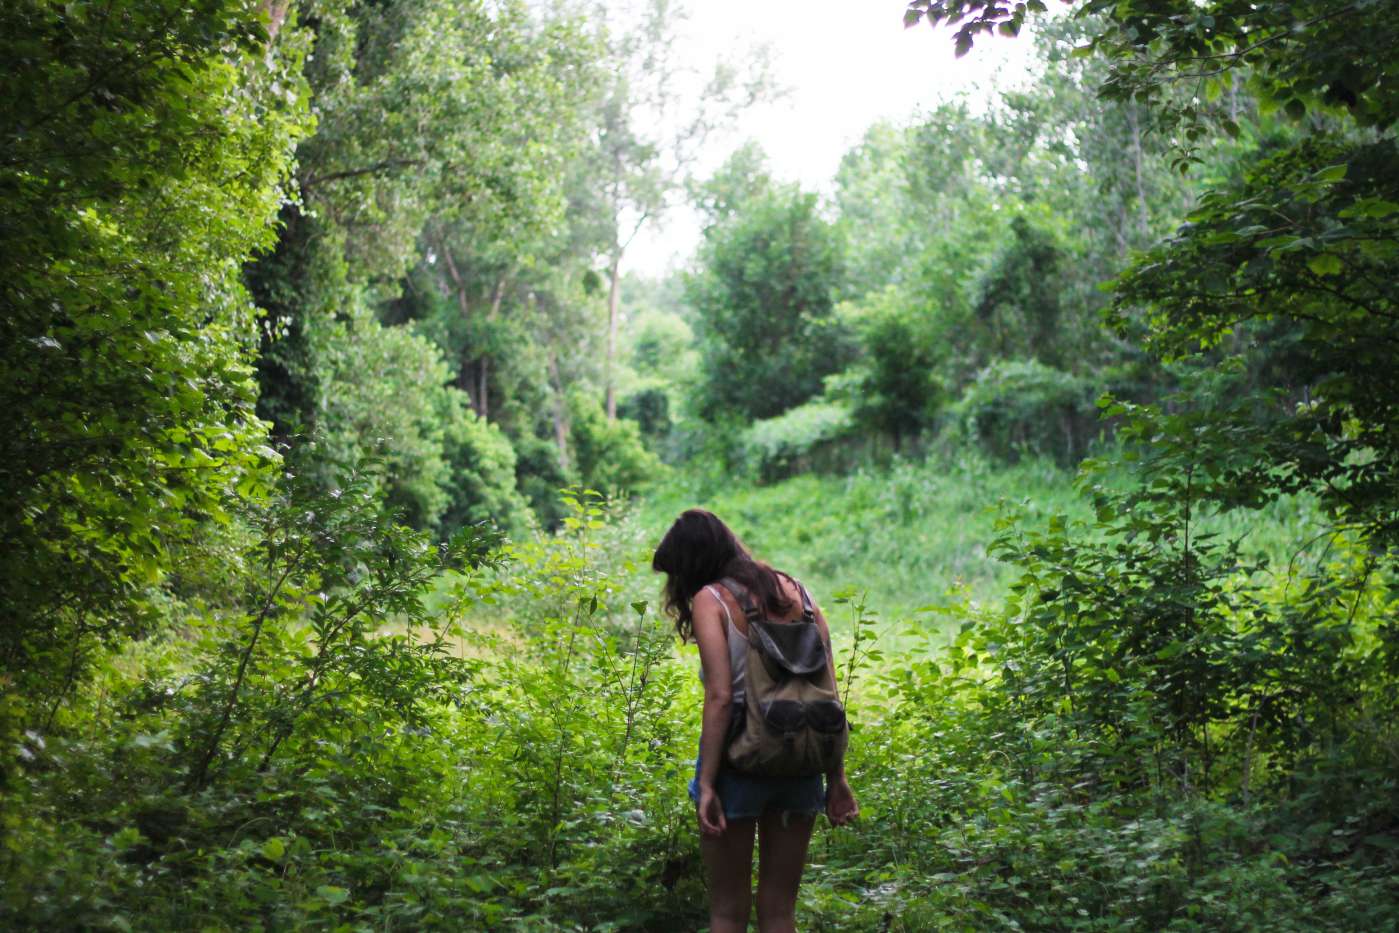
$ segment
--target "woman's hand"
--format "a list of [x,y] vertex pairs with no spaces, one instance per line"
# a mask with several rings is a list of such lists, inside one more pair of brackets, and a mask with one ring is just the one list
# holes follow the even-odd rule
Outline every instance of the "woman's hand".
[[842,826],[854,820],[859,815],[859,807],[847,780],[842,776],[839,780],[831,783],[828,789],[826,812],[828,819],[833,826]]
[[703,835],[717,837],[725,831],[727,825],[721,800],[712,785],[700,784],[699,789],[699,797],[697,806],[700,829]]

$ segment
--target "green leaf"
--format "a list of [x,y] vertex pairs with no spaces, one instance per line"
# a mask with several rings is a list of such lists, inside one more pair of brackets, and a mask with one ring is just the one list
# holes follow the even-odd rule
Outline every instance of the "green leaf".
[[1309,258],[1307,265],[1311,271],[1320,276],[1327,276],[1340,274],[1344,268],[1341,259],[1333,253],[1322,253]]
[[316,894],[329,905],[336,906],[347,900],[349,896],[349,892],[346,888],[330,885],[322,885],[317,887]]
[[1187,647],[1186,643],[1180,640],[1174,640],[1156,652],[1155,657],[1160,660],[1169,660],[1181,654]]
[[1339,216],[1347,218],[1355,217],[1382,218],[1399,211],[1399,203],[1377,197],[1358,200],[1353,204],[1339,212]]

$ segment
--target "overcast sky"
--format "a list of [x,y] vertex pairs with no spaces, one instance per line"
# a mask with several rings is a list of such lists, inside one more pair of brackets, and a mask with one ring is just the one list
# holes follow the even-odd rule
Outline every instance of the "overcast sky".
[[[715,141],[707,155],[708,168],[716,167],[746,137],[757,141],[767,153],[775,175],[826,192],[843,153],[860,139],[867,127],[881,118],[905,120],[916,112],[969,89],[1005,87],[1023,78],[1028,57],[1028,37],[982,41],[962,60],[954,57],[950,33],[922,25],[906,31],[902,23],[904,0],[688,0],[689,20],[682,28],[681,56],[695,70],[708,70],[715,59],[762,42],[772,46],[776,78],[789,92],[779,103],[750,111],[735,134]],[[627,262],[631,270],[655,275],[689,258],[698,236],[697,221],[687,210],[675,210],[664,228],[653,226],[641,232]]]

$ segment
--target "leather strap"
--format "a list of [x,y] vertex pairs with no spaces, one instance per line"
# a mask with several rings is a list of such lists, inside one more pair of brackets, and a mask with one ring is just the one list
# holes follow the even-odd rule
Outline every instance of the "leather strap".
[[734,580],[726,577],[716,581],[732,594],[741,606],[747,621],[761,620],[762,616],[746,587]]

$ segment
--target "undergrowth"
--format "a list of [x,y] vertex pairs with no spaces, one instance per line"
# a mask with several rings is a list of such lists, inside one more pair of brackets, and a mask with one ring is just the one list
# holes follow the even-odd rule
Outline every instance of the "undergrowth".
[[[664,500],[638,514],[575,493],[561,532],[497,546],[476,538],[439,552],[405,531],[387,535],[347,494],[262,521],[268,567],[285,567],[285,588],[272,594],[259,568],[244,568],[247,610],[214,618],[178,604],[166,633],[106,658],[95,689],[59,711],[52,731],[14,736],[18,761],[4,773],[1,923],[12,929],[661,930],[702,928],[705,895],[692,808],[686,794],[700,725],[697,663],[652,605],[656,581],[644,566]],[[1091,518],[1001,521],[985,540],[1014,573],[1003,601],[954,594],[928,614],[947,642],[896,638],[866,598],[912,563],[874,572],[912,536],[953,528],[969,506],[1028,479],[1047,485],[1057,477],[1032,463],[1007,472],[901,464],[887,481],[806,479],[713,501],[736,520],[763,505],[748,538],[761,553],[804,574],[821,572],[853,725],[848,768],[863,814],[853,829],[818,828],[798,908],[804,930],[1129,930],[1380,929],[1398,917],[1395,764],[1390,581],[1344,568],[1365,566],[1364,550],[1342,536],[1300,561],[1354,584],[1341,615],[1300,577],[1287,586],[1198,541],[1186,561],[1136,562],[1133,547],[1173,549],[1171,497]],[[841,515],[859,528],[857,564],[823,564],[843,552],[820,532]],[[1189,605],[1200,623],[1191,635],[1171,628],[1171,607]],[[767,545],[809,527],[808,552]],[[1136,537],[1121,535],[1118,513],[1137,523]],[[863,585],[837,591],[836,574]]]

